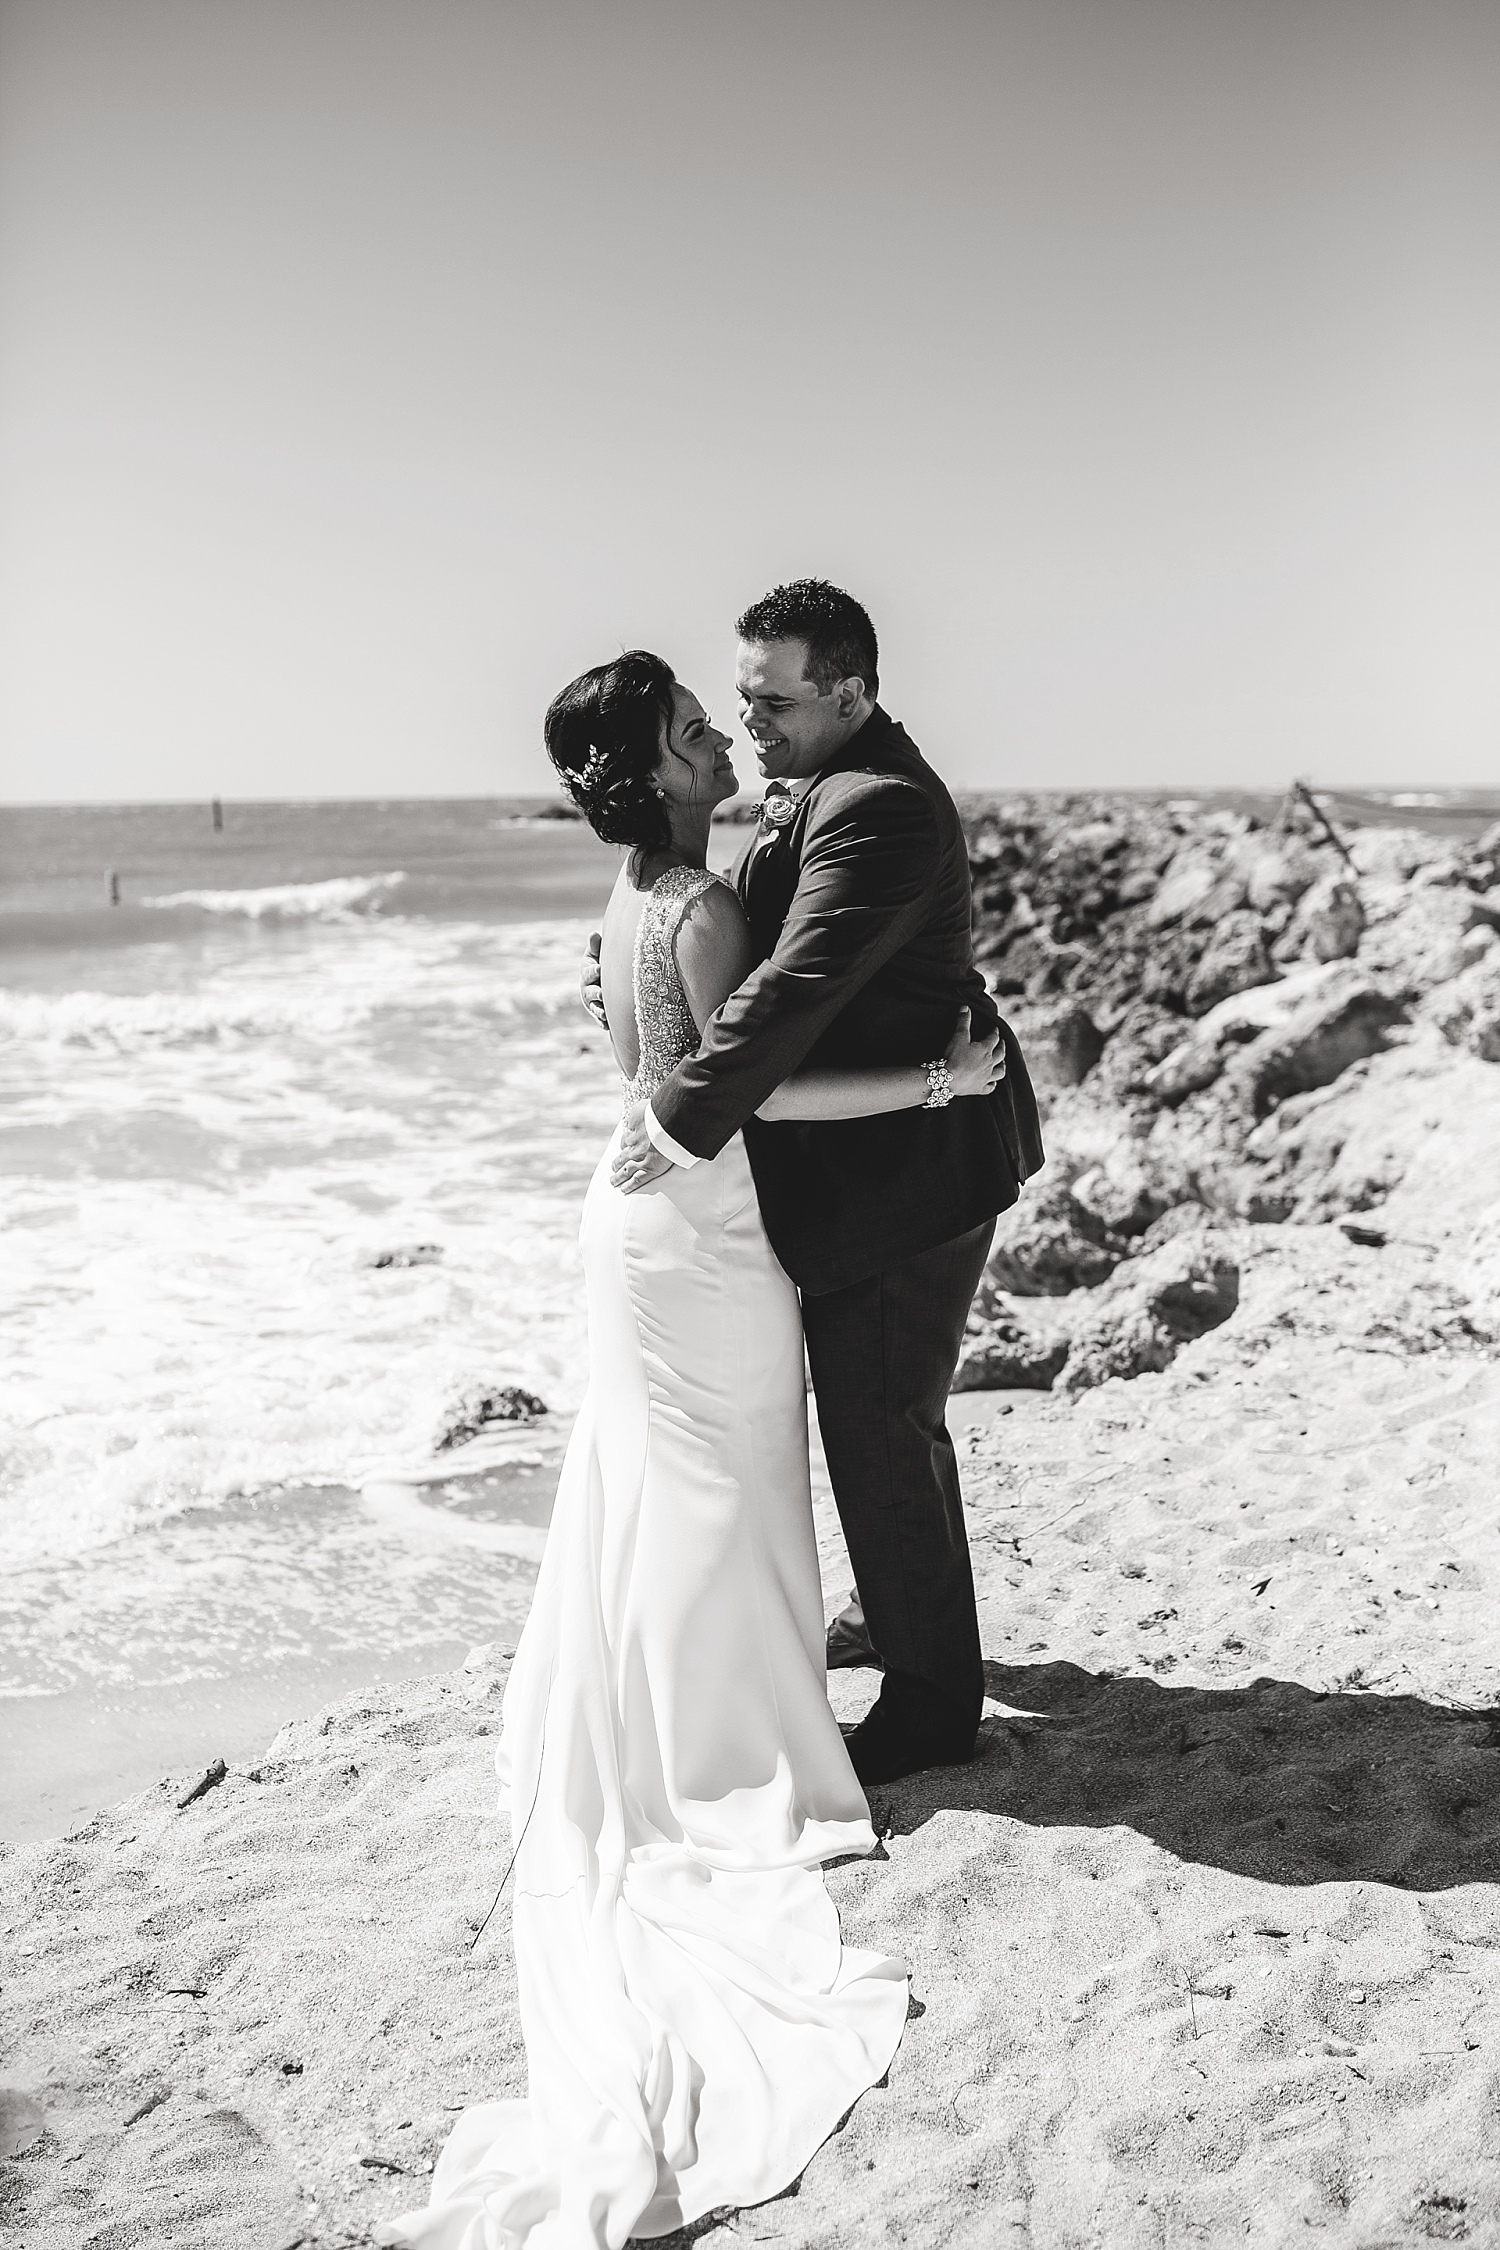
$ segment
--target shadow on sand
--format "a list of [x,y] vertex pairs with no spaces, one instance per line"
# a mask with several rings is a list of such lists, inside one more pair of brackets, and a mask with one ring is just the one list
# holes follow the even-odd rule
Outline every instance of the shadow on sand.
[[1182,1859],[1287,1886],[1358,1880],[1426,1891],[1500,1878],[1500,1714],[1439,1708],[1415,1696],[1312,1691],[1293,1682],[1264,1678],[1236,1690],[1165,1686],[1148,1677],[1099,1675],[1062,1662],[1025,1667],[986,1663],[986,1693],[1010,1711],[984,1720],[974,1761],[966,1766],[933,1770],[871,1792],[876,1825],[882,1835],[911,1833],[941,1810],[979,1811],[1038,1826],[1128,1826]]
[[[1067,1663],[1009,1666],[986,1662],[986,1693],[1009,1712],[985,1718],[974,1760],[965,1766],[933,1769],[869,1792],[876,1829],[882,1836],[909,1834],[942,1810],[981,1812],[1040,1827],[1129,1827],[1180,1858],[1283,1886],[1358,1880],[1425,1892],[1500,1878],[1500,1714],[1441,1708],[1414,1696],[1312,1691],[1293,1682],[1266,1678],[1229,1690],[1165,1686],[1149,1677],[1096,1674]],[[685,2250],[733,2216],[726,2208],[650,2245],[652,2250]]]

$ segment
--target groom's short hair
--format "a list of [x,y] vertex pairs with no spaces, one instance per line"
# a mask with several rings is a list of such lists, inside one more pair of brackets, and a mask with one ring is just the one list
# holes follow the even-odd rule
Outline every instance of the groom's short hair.
[[745,610],[735,622],[740,638],[761,643],[794,639],[807,645],[806,675],[826,694],[842,679],[858,676],[872,697],[878,694],[878,644],[872,621],[863,607],[847,593],[823,579],[808,578],[777,586]]

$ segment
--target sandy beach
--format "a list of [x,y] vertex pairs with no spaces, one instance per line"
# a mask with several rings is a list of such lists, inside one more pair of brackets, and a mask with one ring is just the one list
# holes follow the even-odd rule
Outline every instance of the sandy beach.
[[[780,2200],[691,2230],[696,2243],[1127,2250],[1316,2239],[1352,2250],[1500,2238],[1500,1511],[1500,906],[1491,844],[1361,829],[1348,866],[1320,835],[1111,811],[1036,830],[1023,881],[1004,863],[1019,817],[974,832],[984,956],[1044,1085],[1051,1163],[1001,1231],[954,1410],[978,1583],[990,1698],[976,1760],[874,1792],[879,1854],[829,1872],[848,1938],[911,1962],[913,2009],[896,2063]],[[450,1673],[361,1690],[291,1725],[188,1803],[199,1773],[177,1770],[69,1833],[0,1856],[2,2219],[20,2250],[324,2250],[367,2242],[376,2219],[421,2200],[436,2151],[466,2101],[525,2090],[503,1872],[491,1763],[512,1640],[495,1639]],[[826,1488],[817,1500],[826,1600],[841,1603],[849,1570]],[[1087,851],[1115,888],[1073,929],[1053,900],[1088,894]],[[839,1717],[856,1719],[877,1683],[865,1670],[832,1676]]]

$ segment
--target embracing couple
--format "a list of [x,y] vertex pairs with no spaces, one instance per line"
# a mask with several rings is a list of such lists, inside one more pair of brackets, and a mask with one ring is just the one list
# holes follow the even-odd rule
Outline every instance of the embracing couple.
[[[570,795],[602,837],[627,849],[585,992],[609,1032],[626,1086],[624,1118],[588,1189],[582,1228],[590,1339],[590,1384],[567,1454],[534,1601],[512,1666],[499,1759],[514,1835],[514,1935],[530,2095],[467,2110],[439,2160],[428,2211],[388,2224],[383,2239],[438,2250],[609,2250],[781,2192],[893,2057],[908,2008],[905,1964],[843,1946],[822,1864],[875,1848],[864,1786],[972,1755],[984,1694],[975,1598],[945,1399],[996,1220],[1042,1157],[1025,1068],[973,964],[966,842],[947,788],[879,702],[877,637],[862,606],[825,582],[778,587],[738,619],[737,691],[769,791],[729,882],[705,868],[712,809],[738,790],[727,739],[661,658],[633,651],[571,683],[548,710],[545,743]],[[846,1741],[827,1704],[823,1605],[809,1489],[804,1348],[858,1594],[833,1629],[835,1659],[884,1665],[879,1699]]]

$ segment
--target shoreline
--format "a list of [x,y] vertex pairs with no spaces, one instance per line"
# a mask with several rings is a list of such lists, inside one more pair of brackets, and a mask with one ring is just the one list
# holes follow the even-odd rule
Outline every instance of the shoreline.
[[[283,1662],[207,1679],[135,1685],[123,1691],[86,1683],[55,1696],[9,1698],[2,1709],[6,1739],[3,1846],[55,1843],[166,1778],[208,1769],[218,1757],[239,1768],[256,1764],[278,1732],[334,1702],[390,1683],[390,1659],[371,1652]],[[402,1678],[433,1676],[459,1667],[468,1646],[446,1640],[402,1649]]]
[[[208,1536],[254,1525],[267,1548],[300,1532],[310,1535],[297,1553],[304,1576],[339,1553],[330,1526],[346,1518],[421,1558],[441,1540],[454,1543],[468,1586],[467,1629],[423,1636],[406,1621],[380,1637],[370,1615],[365,1638],[341,1647],[304,1631],[300,1650],[263,1654],[222,1670],[177,1680],[121,1682],[82,1679],[55,1693],[10,1696],[0,1701],[6,1747],[0,1765],[0,1847],[57,1841],[126,1797],[223,1757],[230,1765],[254,1764],[278,1731],[353,1693],[451,1672],[476,1645],[514,1640],[524,1621],[571,1417],[558,1415],[550,1427],[526,1426],[517,1439],[530,1464],[540,1451],[546,1464],[522,1487],[499,1472],[493,1455],[507,1440],[486,1441],[473,1463],[463,1447],[427,1468],[425,1495],[415,1473],[366,1486],[295,1488],[246,1502],[234,1511],[196,1510],[157,1530],[158,1544],[196,1515]],[[850,1577],[812,1411],[811,1420],[815,1517],[825,1574],[834,1589]],[[1002,1402],[998,1393],[956,1393],[949,1411],[955,1437],[986,1425]],[[474,1584],[474,1571],[490,1572],[512,1542],[518,1570]],[[247,1623],[263,1630],[263,1619],[247,1612]]]

